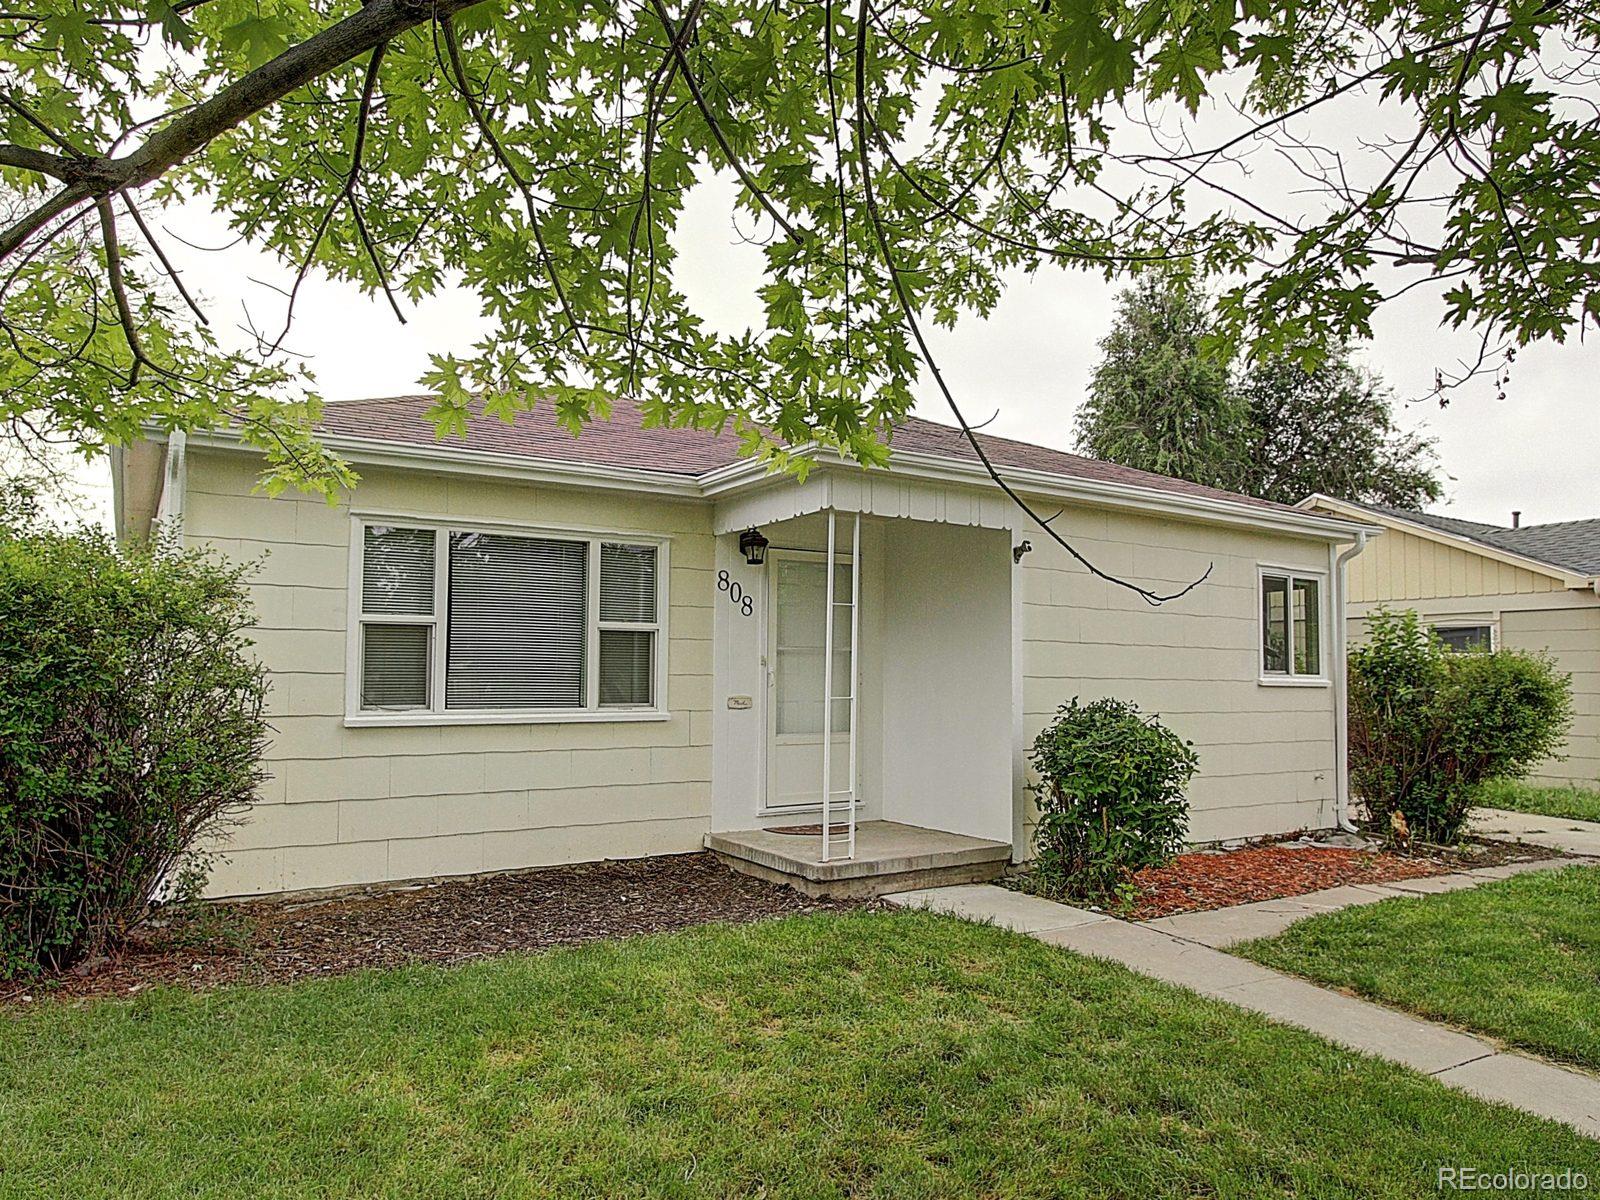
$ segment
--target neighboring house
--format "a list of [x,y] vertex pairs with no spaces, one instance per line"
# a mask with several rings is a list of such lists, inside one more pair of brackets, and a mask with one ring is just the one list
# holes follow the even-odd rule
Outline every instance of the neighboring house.
[[1306,509],[1383,526],[1386,535],[1351,565],[1348,582],[1348,614],[1354,636],[1359,637],[1363,617],[1377,606],[1414,610],[1452,646],[1461,650],[1480,645],[1546,651],[1571,675],[1575,715],[1563,758],[1547,761],[1535,769],[1533,779],[1600,787],[1600,519],[1504,527],[1415,512],[1345,502],[1318,495],[1302,503]]
[[[1375,525],[1305,512],[997,437],[984,442],[1013,485],[1059,515],[1053,526],[1104,570],[1170,591],[1211,573],[1184,598],[1159,607],[1087,573],[999,492],[955,429],[913,419],[895,431],[891,469],[869,471],[824,455],[802,482],[741,457],[738,438],[695,429],[642,429],[637,408],[623,401],[575,440],[541,407],[511,423],[477,418],[464,439],[437,439],[422,396],[330,404],[322,436],[360,471],[361,484],[342,502],[254,493],[259,460],[225,433],[132,446],[115,464],[120,535],[140,536],[154,519],[232,557],[259,560],[256,643],[272,675],[270,779],[212,879],[214,894],[264,893],[696,850],[708,842],[756,874],[801,874],[811,883],[918,866],[943,879],[994,873],[1030,847],[1025,749],[1058,705],[1074,697],[1127,697],[1195,743],[1202,767],[1192,786],[1192,839],[1201,842],[1334,826],[1341,812],[1339,556]],[[765,832],[818,823],[824,757],[831,759],[833,819],[862,821],[855,861],[818,867],[820,837]],[[829,524],[834,527],[834,606],[827,605]],[[850,853],[843,827],[829,856]]]

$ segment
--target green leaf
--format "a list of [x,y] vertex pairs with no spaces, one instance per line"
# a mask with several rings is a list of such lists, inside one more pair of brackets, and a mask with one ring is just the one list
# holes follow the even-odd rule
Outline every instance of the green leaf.
[[260,15],[252,15],[220,30],[219,40],[226,49],[243,53],[247,66],[253,69],[267,63],[287,49],[291,43],[286,21]]

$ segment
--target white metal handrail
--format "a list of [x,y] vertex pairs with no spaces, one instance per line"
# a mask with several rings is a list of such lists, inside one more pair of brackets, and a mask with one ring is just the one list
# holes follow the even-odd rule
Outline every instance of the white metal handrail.
[[[848,727],[847,846],[842,858],[853,859],[856,849],[857,815],[857,699],[859,691],[860,512],[854,514],[850,560],[851,578],[850,601],[842,603],[835,600],[836,510],[829,508],[825,579],[825,602],[822,738],[821,862],[833,861],[832,830],[832,806],[834,791],[832,783],[833,704],[843,700],[847,706]],[[837,606],[850,609],[850,676],[848,693],[842,697],[834,694],[833,663],[834,632]]]

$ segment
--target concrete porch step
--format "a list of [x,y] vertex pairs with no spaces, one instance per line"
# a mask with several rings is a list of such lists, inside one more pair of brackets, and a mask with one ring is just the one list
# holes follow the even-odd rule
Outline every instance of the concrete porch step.
[[773,882],[790,885],[808,895],[859,898],[919,888],[988,881],[1001,876],[1012,853],[1009,844],[886,821],[867,821],[858,825],[855,857],[821,862],[820,835],[779,833],[770,828],[708,833],[704,845],[734,870]]

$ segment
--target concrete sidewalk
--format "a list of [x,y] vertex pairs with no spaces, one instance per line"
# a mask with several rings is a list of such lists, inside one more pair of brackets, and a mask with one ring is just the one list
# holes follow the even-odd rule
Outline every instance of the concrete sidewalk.
[[[1490,1042],[1276,972],[1151,923],[1142,926],[986,883],[892,894],[885,901],[991,923],[1076,952],[1119,962],[1135,971],[1262,1014],[1275,1021],[1297,1026],[1354,1049],[1409,1066],[1460,1090],[1566,1124],[1591,1137],[1600,1138],[1600,1078],[1504,1050]],[[1364,894],[1350,899],[1361,904],[1386,897]],[[1482,876],[1460,886],[1489,882]],[[1364,889],[1329,889],[1333,892],[1368,891]],[[1333,911],[1327,899],[1319,911]],[[1273,913],[1273,922],[1288,914]]]
[[1300,919],[1357,905],[1372,903],[1389,898],[1456,891],[1530,871],[1543,871],[1575,865],[1572,859],[1552,858],[1509,863],[1497,866],[1377,884],[1346,885],[1297,896],[1151,920],[1143,926],[1218,949],[1255,938],[1275,936]]
[[1600,857],[1600,823],[1589,822],[1490,808],[1473,809],[1469,819],[1471,832],[1479,835],[1507,839],[1573,854]]

